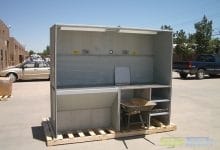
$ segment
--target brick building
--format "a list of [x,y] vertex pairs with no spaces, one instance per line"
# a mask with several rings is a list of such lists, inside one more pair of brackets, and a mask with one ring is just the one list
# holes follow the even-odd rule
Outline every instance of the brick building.
[[9,61],[8,62],[9,66],[12,66],[23,62],[26,56],[28,56],[28,52],[24,50],[26,49],[13,37],[10,37],[9,40],[9,47],[8,51],[9,49],[8,53],[9,59],[8,59]]
[[0,70],[1,70],[6,67],[8,66],[8,62],[7,57],[8,59],[8,54],[7,50],[8,52],[9,36],[9,30],[7,26],[6,26],[2,20],[0,20]]
[[0,21],[0,70],[1,70],[9,66],[15,65],[21,63],[28,54],[28,52],[24,50],[26,49],[13,37],[10,37],[9,29],[5,23],[1,20]]

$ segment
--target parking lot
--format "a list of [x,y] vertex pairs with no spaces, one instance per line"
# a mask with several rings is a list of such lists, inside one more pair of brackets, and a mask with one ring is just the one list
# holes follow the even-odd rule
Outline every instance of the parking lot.
[[[211,79],[209,78],[202,80],[195,80],[193,77],[186,80],[180,80],[174,72],[173,77],[172,106],[172,122],[177,125],[177,130],[175,131],[150,135],[146,135],[145,137],[137,137],[120,139],[116,139],[83,143],[46,147],[43,130],[41,126],[41,121],[43,117],[50,117],[50,85],[49,81],[18,82],[13,84],[13,97],[5,101],[0,101],[0,150],[19,150],[30,149],[34,150],[47,149],[55,150],[72,149],[138,149],[164,149],[168,146],[161,146],[160,139],[166,137],[180,139],[184,140],[184,143],[177,145],[175,149],[220,149],[219,139],[220,141],[220,122],[219,118],[220,114],[220,78]],[[186,144],[186,140],[191,138],[197,138],[197,143]],[[209,143],[199,144],[199,138],[205,138],[209,140]]]

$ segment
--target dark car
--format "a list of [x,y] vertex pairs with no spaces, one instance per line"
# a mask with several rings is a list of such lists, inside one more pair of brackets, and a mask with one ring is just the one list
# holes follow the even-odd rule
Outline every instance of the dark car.
[[173,67],[173,71],[178,72],[181,78],[187,78],[188,75],[196,75],[196,78],[199,79],[203,79],[205,74],[207,74],[211,77],[215,76],[218,74],[220,74],[220,56],[212,54],[201,54],[203,55],[198,55],[195,61],[190,61],[174,62]]

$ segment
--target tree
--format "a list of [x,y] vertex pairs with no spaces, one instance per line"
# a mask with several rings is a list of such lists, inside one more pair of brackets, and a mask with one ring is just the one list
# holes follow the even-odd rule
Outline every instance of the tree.
[[185,31],[184,32],[181,28],[181,30],[176,32],[174,35],[174,42],[176,45],[175,50],[174,48],[175,53],[181,57],[182,59],[186,59],[190,56],[192,55],[193,51],[191,47],[189,46],[192,46],[188,44],[188,41]]
[[200,21],[194,24],[195,30],[196,28],[195,39],[197,45],[196,50],[197,55],[198,54],[207,53],[209,53],[209,41],[211,40],[212,32],[212,21],[209,21],[205,15],[204,15],[203,19]]
[[34,54],[36,53],[32,50],[29,51],[29,56],[33,54]]
[[193,34],[189,33],[188,36],[188,43],[196,44],[195,34]]
[[210,53],[216,53],[220,52],[220,42],[219,38],[216,38],[209,41],[209,50],[208,48],[209,52]]
[[45,57],[49,55],[50,55],[50,49],[49,45],[47,45],[45,50],[43,50],[42,55]]
[[185,31],[184,32],[182,28],[180,31],[176,31],[174,38],[174,43],[177,44],[182,44],[187,42],[187,37]]
[[189,32],[187,41],[188,45],[187,46],[190,51],[191,49],[191,56],[195,54],[197,44],[196,43],[195,34],[192,34],[190,33]]
[[163,30],[173,30],[173,28],[169,25],[162,25],[161,28]]

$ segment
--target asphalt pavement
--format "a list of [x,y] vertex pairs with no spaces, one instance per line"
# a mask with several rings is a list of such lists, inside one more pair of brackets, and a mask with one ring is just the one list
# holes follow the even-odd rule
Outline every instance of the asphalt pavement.
[[[35,81],[17,82],[13,84],[13,97],[5,101],[0,101],[0,150],[48,150],[66,150],[81,149],[85,150],[100,149],[100,150],[117,149],[121,150],[126,149],[150,150],[165,149],[184,149],[220,149],[220,118],[219,120],[220,112],[220,77],[212,79],[207,77],[205,80],[197,80],[193,77],[186,80],[181,80],[174,72],[173,77],[172,104],[172,108],[171,121],[177,125],[177,130],[175,131],[150,135],[125,138],[81,143],[47,147],[45,143],[43,130],[41,126],[41,122],[42,118],[50,116],[50,85],[49,81]],[[164,144],[164,140],[168,140],[168,142]]]

